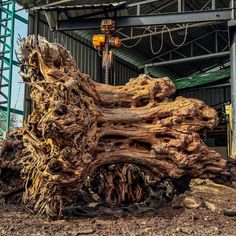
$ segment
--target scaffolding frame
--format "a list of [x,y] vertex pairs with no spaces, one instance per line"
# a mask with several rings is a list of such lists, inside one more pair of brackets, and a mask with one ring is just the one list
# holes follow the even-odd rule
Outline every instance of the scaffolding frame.
[[14,61],[14,41],[15,25],[15,21],[18,20],[24,23],[28,21],[16,13],[16,6],[14,2],[5,0],[0,0],[0,139],[3,139],[8,131],[10,130],[11,126],[11,113],[22,114],[22,113],[11,108],[12,86],[13,66],[18,66],[18,62]]

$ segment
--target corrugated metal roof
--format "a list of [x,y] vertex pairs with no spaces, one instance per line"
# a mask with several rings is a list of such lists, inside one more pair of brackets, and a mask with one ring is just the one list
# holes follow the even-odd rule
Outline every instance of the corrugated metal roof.
[[[135,47],[128,49],[123,46],[115,50],[115,54],[120,58],[137,67],[144,65],[146,63],[156,61],[156,55],[153,54],[150,47],[150,37],[144,37]],[[149,69],[152,75],[159,76],[166,75],[173,78],[177,76],[184,76],[196,72],[197,70],[201,70],[205,67],[210,67],[214,61],[209,60],[207,61],[181,64],[168,66],[169,69],[153,67]],[[92,4],[111,4],[124,2],[121,0],[105,0],[101,1],[95,0],[80,0],[78,1],[72,0],[54,1],[50,0],[14,0],[26,8],[31,9],[35,7],[42,7],[49,3],[49,6],[70,6]],[[147,4],[143,4],[140,11],[141,14],[155,14],[171,12],[177,12],[177,1],[169,0],[161,0],[163,1],[158,1]],[[190,0],[186,1],[184,7],[185,11],[198,10],[206,10],[211,7],[211,1],[203,0]],[[68,10],[64,13],[59,15],[61,19],[66,19],[69,17],[73,17],[93,13],[99,11],[93,8],[83,10],[79,9],[73,10]],[[197,28],[192,28],[188,30],[187,41],[191,40],[210,31],[215,30],[210,26]],[[175,47],[171,41],[169,35],[165,33],[164,38],[164,44],[161,53],[174,49]],[[100,31],[96,31],[77,31],[75,32],[87,40],[91,42],[92,35]],[[131,7],[119,11],[118,16],[132,15],[136,14],[136,7]],[[229,7],[230,0],[216,0],[216,9]],[[153,46],[154,50],[158,50],[161,46],[160,34],[156,36],[153,36]],[[183,40],[184,35],[178,32],[173,32],[173,38],[176,44],[180,44]],[[210,41],[205,40],[203,45],[212,50],[214,46],[211,39]],[[132,45],[136,43],[138,39],[132,39],[124,43],[128,45]],[[126,0],[127,4],[130,4],[140,2],[140,0]],[[56,12],[50,12],[51,19],[56,19]],[[129,34],[129,29],[122,29],[122,34]],[[188,53],[187,48],[181,49],[183,53]],[[224,35],[222,32],[223,37],[228,37],[227,32]],[[214,28],[218,29],[222,26],[218,25]],[[143,29],[135,29],[141,31],[142,33]],[[123,36],[118,33],[119,38]],[[163,60],[168,60],[166,56]],[[107,17],[104,14],[100,16]],[[198,48],[197,50],[202,50]]]

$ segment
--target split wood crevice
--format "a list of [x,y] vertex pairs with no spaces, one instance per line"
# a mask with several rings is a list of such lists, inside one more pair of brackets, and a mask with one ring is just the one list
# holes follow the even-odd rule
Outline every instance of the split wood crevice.
[[[168,178],[177,179],[184,177],[193,178],[213,178],[220,175],[228,175],[225,169],[226,163],[216,151],[210,149],[204,144],[199,135],[200,130],[214,127],[218,120],[216,111],[196,99],[178,97],[174,100],[169,98],[175,91],[174,85],[169,78],[153,78],[143,75],[131,80],[124,86],[115,86],[100,84],[94,81],[80,71],[70,53],[58,44],[49,43],[42,37],[29,36],[21,42],[20,50],[22,56],[20,73],[25,83],[29,85],[31,97],[34,102],[34,109],[27,122],[23,127],[9,134],[8,138],[2,145],[0,161],[2,197],[13,191],[19,191],[24,185],[23,198],[24,204],[32,208],[39,213],[45,213],[52,217],[62,216],[64,207],[69,207],[76,204],[83,187],[92,175],[97,180],[97,193],[103,193],[105,200],[111,204],[119,204],[128,199],[132,201],[141,201],[145,186],[145,179],[141,173],[145,172],[154,176],[155,181],[161,181]],[[4,177],[9,170],[16,173],[14,179]]]

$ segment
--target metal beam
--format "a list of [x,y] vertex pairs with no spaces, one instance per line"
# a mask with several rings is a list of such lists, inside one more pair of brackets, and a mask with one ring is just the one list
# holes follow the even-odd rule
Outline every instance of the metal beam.
[[229,23],[228,21],[230,40],[230,52],[231,72],[231,81],[230,79],[231,87],[231,94],[232,112],[232,132],[230,150],[230,157],[235,158],[236,158],[236,13],[235,8],[236,4],[236,0],[231,0],[232,14],[232,19]]
[[[231,9],[226,9],[222,10],[187,12],[167,14],[149,15],[132,16],[120,17],[115,18],[117,28],[122,27],[148,26],[155,25],[173,24],[194,23],[198,22],[219,21],[226,21],[231,19]],[[56,30],[64,30],[62,31],[71,30],[81,30],[100,29],[100,23],[102,18],[84,19],[80,19],[79,17],[74,17],[67,20],[57,20],[57,25]]]
[[[10,113],[21,115],[23,115],[23,111],[22,111],[18,109],[10,108]],[[7,111],[7,107],[1,106],[0,105],[0,110],[5,111]]]
[[[209,32],[203,35],[200,35],[200,36],[185,43],[183,46],[176,48],[171,49],[159,54],[159,55],[152,58],[144,63],[144,64],[148,63],[146,64],[151,64],[151,61],[156,60],[165,60],[162,57],[174,52],[174,53],[178,53],[178,50],[187,46],[190,45],[190,49],[188,50],[192,50],[193,43],[199,40],[200,39],[205,38],[211,35],[216,32],[219,32],[219,30],[215,31]],[[193,55],[192,51],[191,53],[191,57],[196,56],[198,55]],[[218,51],[215,51],[215,53],[218,53]],[[228,45],[228,43],[225,44]],[[145,66],[141,67],[144,68],[144,67]],[[223,51],[225,50],[220,50]],[[188,57],[187,55],[186,57]],[[219,35],[220,37],[220,34]]]
[[[199,9],[201,10],[205,10],[205,9],[209,4],[211,0],[210,0],[206,1],[206,3]],[[211,9],[213,10],[212,7]],[[214,10],[215,10],[215,9],[214,8]]]
[[178,59],[167,61],[160,62],[148,64],[144,64],[146,65],[140,67],[140,69],[146,67],[163,66],[167,65],[174,64],[182,63],[195,61],[207,59],[220,57],[229,56],[230,52],[228,51],[224,52],[215,53],[204,55],[192,57],[190,57]]
[[[167,29],[163,30],[156,31],[147,30],[151,33],[144,33],[145,31],[145,27],[141,27],[144,28],[143,34],[136,35],[130,34],[132,36],[125,35],[126,38],[122,38],[121,40],[122,42],[131,40],[135,39],[139,39],[141,37],[143,38],[152,36],[157,35],[159,35],[163,33],[168,33],[169,31]],[[204,22],[200,23],[197,23],[189,25],[188,24],[188,29],[192,28],[208,26],[214,24],[222,24],[222,22]],[[181,26],[175,27],[174,27],[170,29],[171,32],[180,31],[178,30],[186,29],[186,25]],[[132,30],[134,28],[131,28],[131,32]],[[119,31],[118,33],[119,33],[123,34]]]
[[[62,4],[62,1],[58,1],[60,2],[55,2],[40,6],[33,7],[28,10],[36,11],[34,10],[45,11],[54,11],[54,12],[59,10],[60,11],[70,10],[91,9],[99,9],[105,7],[111,7],[118,8],[127,6],[126,2],[125,1],[119,2],[108,3],[104,3],[98,4],[100,3],[94,4],[93,4],[73,5],[59,5]],[[70,0],[66,2],[63,3],[68,3],[72,1]]]
[[55,1],[51,3],[47,4],[47,6],[54,6],[67,3],[72,2],[72,0],[62,0],[60,1]]
[[203,35],[201,35],[198,37],[187,42],[182,46],[177,48],[174,48],[159,54],[159,55],[152,58],[148,61],[146,62],[150,62],[157,59],[160,59],[160,57],[164,56],[170,53],[175,52],[179,49],[183,48],[189,45],[193,44],[193,42],[195,42],[200,39],[204,38],[214,33],[214,30],[213,32],[209,32]]
[[136,7],[142,5],[149,4],[154,2],[158,2],[161,0],[143,0],[143,1],[127,4],[127,7]]
[[[28,24],[28,20],[27,20],[23,17],[17,14],[15,14],[15,18],[20,21],[26,24]],[[2,7],[0,7],[0,10],[7,14],[7,15],[11,15],[11,11],[6,8]]]

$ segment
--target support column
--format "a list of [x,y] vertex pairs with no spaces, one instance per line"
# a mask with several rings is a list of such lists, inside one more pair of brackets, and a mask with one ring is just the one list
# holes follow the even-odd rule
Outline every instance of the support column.
[[216,4],[215,0],[212,0],[212,10],[215,10],[216,8]]
[[144,74],[149,75],[149,70],[147,66],[145,64],[144,70]]
[[230,26],[230,52],[231,70],[231,94],[232,112],[232,138],[231,143],[232,141],[231,148],[231,156],[232,158],[236,158],[236,26],[232,26],[231,28]]
[[181,12],[182,10],[182,0],[178,0],[178,12]]
[[236,19],[235,8],[236,4],[236,0],[231,0],[232,15],[231,13],[232,20],[228,22],[229,32],[230,48],[230,52],[231,72],[231,95],[232,113],[232,128],[231,143],[230,147],[231,147],[230,153],[230,157],[236,159]]

